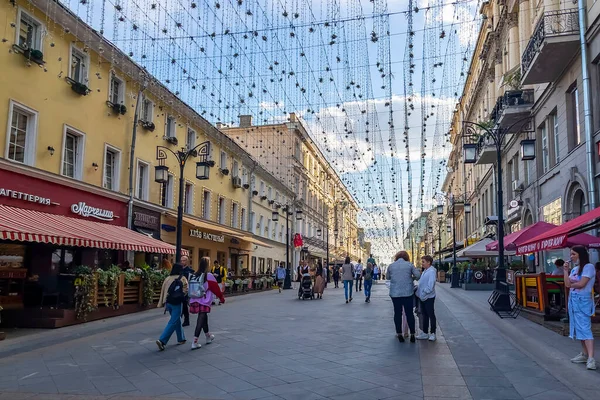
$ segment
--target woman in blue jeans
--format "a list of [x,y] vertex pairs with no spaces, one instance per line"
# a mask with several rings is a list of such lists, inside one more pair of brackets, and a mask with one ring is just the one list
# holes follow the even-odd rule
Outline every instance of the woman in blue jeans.
[[[170,319],[159,339],[156,343],[160,351],[163,351],[174,331],[177,336],[177,340],[179,345],[187,343],[185,337],[181,322],[182,305],[188,293],[188,280],[182,275],[184,267],[180,264],[174,264],[169,275],[165,280],[162,286],[160,298],[158,304],[158,308],[165,306],[165,310],[170,313]],[[183,293],[183,296],[178,295],[178,293]]]
[[345,262],[340,269],[341,274],[344,287],[344,291],[345,295],[346,303],[352,302],[352,290],[354,282],[354,267],[350,261],[350,257],[346,257]]

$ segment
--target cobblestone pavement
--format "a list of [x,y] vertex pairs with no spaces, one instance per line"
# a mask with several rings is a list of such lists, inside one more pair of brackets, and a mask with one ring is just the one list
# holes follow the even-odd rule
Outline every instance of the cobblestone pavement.
[[500,320],[486,306],[487,293],[474,293],[439,285],[436,305],[440,328],[437,342],[399,343],[394,336],[391,303],[382,284],[375,286],[371,304],[366,304],[362,293],[355,294],[352,304],[344,304],[343,289],[327,289],[323,300],[299,301],[292,291],[260,293],[231,299],[226,305],[214,307],[209,323],[217,340],[199,350],[190,352],[193,328],[186,328],[188,344],[177,347],[174,335],[165,352],[158,352],[155,342],[168,318],[159,310],[94,322],[74,327],[42,332],[0,342],[0,399],[159,399],[285,399],[292,400],[341,399],[346,400],[403,399],[538,399],[542,400],[599,399],[600,373],[587,371],[584,366],[570,364],[568,360],[579,350],[577,344],[524,319]]

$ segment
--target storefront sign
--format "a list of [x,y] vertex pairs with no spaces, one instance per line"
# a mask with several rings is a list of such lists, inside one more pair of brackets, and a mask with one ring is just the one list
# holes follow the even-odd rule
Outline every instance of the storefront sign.
[[71,205],[71,212],[80,216],[85,217],[89,217],[94,218],[105,221],[114,221],[114,215],[113,211],[103,209],[89,206],[84,202],[80,202]]
[[114,225],[125,225],[127,221],[127,203],[125,197],[113,192],[99,193],[98,189],[89,190],[83,185],[73,182],[64,183],[62,179],[42,173],[35,173],[31,171],[27,173],[0,168],[0,204],[6,206],[90,220],[97,220]]
[[211,234],[212,233],[203,232],[197,229],[190,229],[190,237],[194,237],[206,240],[210,240],[215,242],[224,243],[225,240],[223,235]]
[[134,207],[133,216],[133,222],[134,226],[142,228],[146,228],[158,231],[160,227],[160,214],[147,210],[136,207]]
[[0,197],[7,197],[15,199],[20,200],[26,201],[42,205],[50,205],[55,204],[51,202],[50,198],[43,197],[31,194],[0,187]]

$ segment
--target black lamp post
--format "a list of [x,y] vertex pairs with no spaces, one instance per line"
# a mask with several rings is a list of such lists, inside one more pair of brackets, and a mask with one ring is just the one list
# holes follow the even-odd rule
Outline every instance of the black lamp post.
[[[438,193],[437,196],[448,200],[452,215],[452,225],[447,225],[447,232],[452,232],[453,262],[451,280],[451,287],[456,288],[460,287],[460,278],[457,265],[456,232],[456,204],[464,204],[465,210],[464,208],[465,213],[470,213],[470,204],[464,202],[452,194],[447,195],[442,193]],[[443,215],[443,205],[438,203],[437,210],[437,215]],[[466,217],[465,219],[465,225],[466,223]]]
[[200,180],[205,180],[209,179],[210,168],[214,163],[208,160],[210,153],[210,142],[206,141],[198,145],[191,149],[183,148],[176,152],[164,146],[157,146],[157,154],[156,159],[160,162],[155,167],[155,182],[163,184],[167,183],[168,179],[168,168],[164,163],[168,156],[168,152],[174,155],[178,162],[180,170],[179,181],[179,192],[176,235],[176,263],[181,262],[182,235],[183,215],[184,187],[185,185],[184,172],[185,167],[188,160],[198,158],[196,165],[196,178]]
[[[283,209],[285,214],[286,222],[286,275],[283,288],[285,290],[292,288],[291,281],[291,273],[289,257],[290,238],[289,231],[289,216],[293,213],[289,212],[289,207],[287,204]],[[272,211],[272,221],[279,221],[279,213],[276,211]]]
[[[489,138],[495,147],[497,160],[496,177],[498,187],[497,190],[497,207],[498,265],[496,273],[496,289],[507,294],[497,301],[497,311],[505,311],[501,309],[507,307],[510,312],[510,300],[508,297],[508,287],[506,284],[506,271],[504,261],[504,232],[503,199],[502,152],[506,138],[513,130],[513,128],[520,124],[519,132],[532,123],[532,116],[530,116],[520,119],[505,129],[496,124],[491,128],[475,122],[468,121],[464,121],[463,124],[465,131],[464,136],[469,137],[478,138],[478,143],[465,143],[463,146],[464,163],[477,163],[478,150],[483,140]],[[535,139],[527,139],[521,141],[521,154],[522,160],[531,160],[535,159]]]

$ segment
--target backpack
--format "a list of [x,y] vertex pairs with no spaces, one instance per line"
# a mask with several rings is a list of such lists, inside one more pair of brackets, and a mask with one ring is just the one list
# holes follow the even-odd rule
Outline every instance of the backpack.
[[373,270],[368,268],[367,267],[364,271],[364,279],[367,280],[372,280],[373,274]]
[[179,305],[183,303],[185,299],[185,295],[183,291],[182,275],[181,275],[173,281],[169,287],[167,294],[166,303],[174,305]]
[[189,280],[189,297],[192,299],[205,298],[206,290],[204,286],[205,280],[205,274],[203,274],[199,277],[195,276]]

